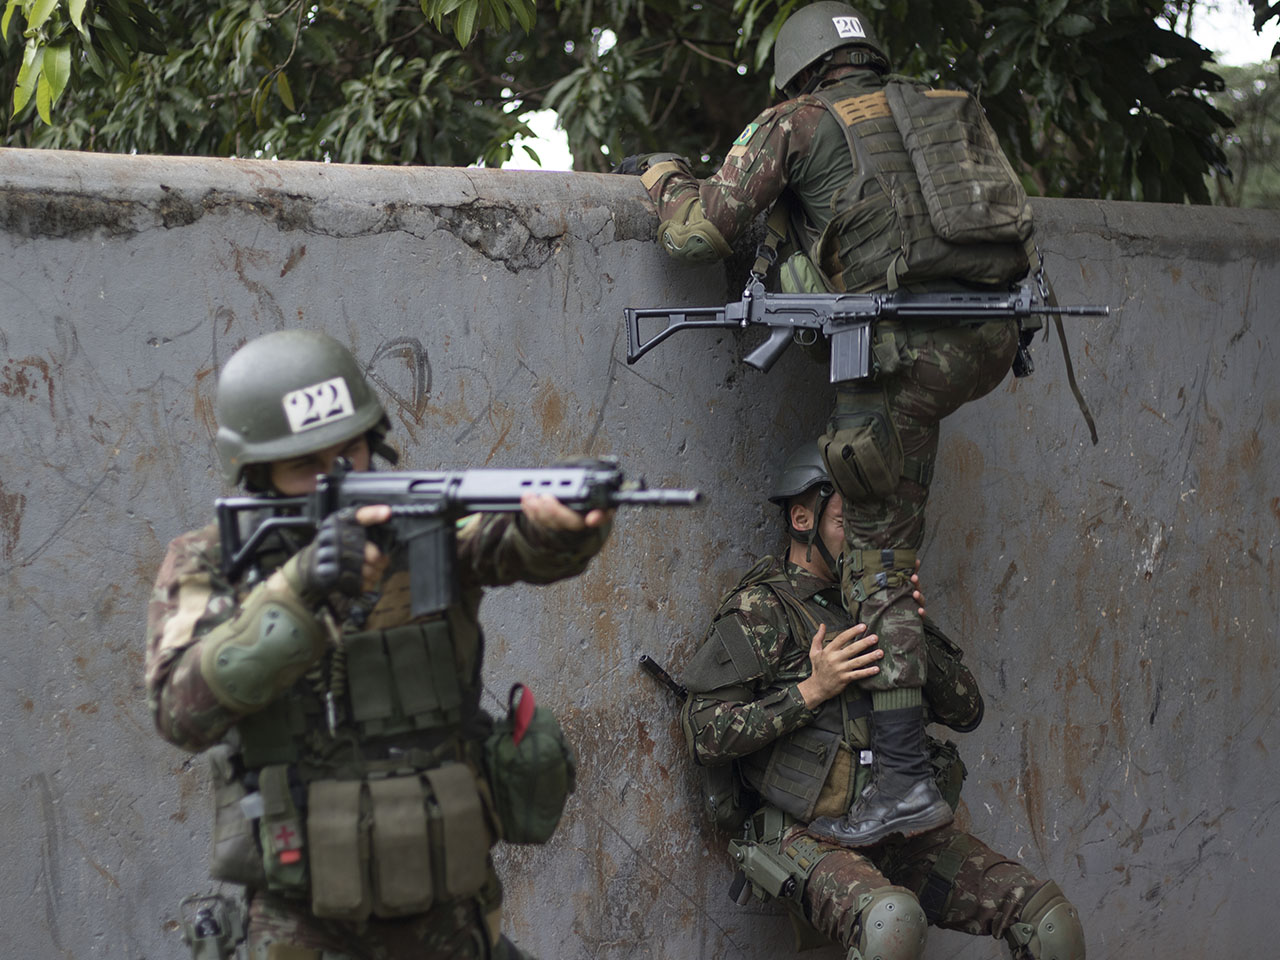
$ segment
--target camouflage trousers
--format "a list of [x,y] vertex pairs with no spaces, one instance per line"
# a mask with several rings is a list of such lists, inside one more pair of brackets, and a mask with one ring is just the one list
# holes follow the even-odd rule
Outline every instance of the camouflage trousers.
[[[805,914],[816,929],[847,949],[856,941],[860,897],[891,885],[905,888],[919,899],[931,925],[975,935],[1001,937],[1042,884],[1021,864],[993,851],[976,838],[949,825],[908,840],[897,839],[857,851],[818,841],[819,850],[825,852],[810,876],[803,895]],[[948,883],[934,871],[944,853],[950,857],[955,877]],[[789,831],[787,842],[805,830],[801,824]]]
[[259,892],[250,900],[247,936],[249,960],[533,960],[497,931],[501,910],[487,907],[476,899],[438,904],[427,912],[397,919],[373,918],[361,923],[316,918],[305,903]]
[[[860,682],[870,691],[924,686],[926,669],[924,635],[907,570],[889,578],[888,586],[866,590],[867,580],[849,559],[851,551],[917,550],[923,541],[926,507],[938,446],[941,420],[964,404],[990,393],[1009,372],[1019,337],[1015,320],[927,329],[916,324],[888,323],[878,326],[875,344],[882,371],[870,385],[860,389],[838,389],[830,432],[874,418],[887,419],[892,428],[892,443],[900,443],[903,467],[895,488],[885,496],[870,500],[842,492],[846,563],[843,572],[842,590],[847,609],[879,636],[879,648],[884,651],[879,673]],[[861,578],[864,590],[855,589]]]

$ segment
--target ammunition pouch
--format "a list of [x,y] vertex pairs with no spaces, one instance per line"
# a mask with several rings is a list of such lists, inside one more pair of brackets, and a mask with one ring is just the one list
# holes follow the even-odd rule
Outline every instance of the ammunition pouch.
[[258,771],[258,789],[239,804],[257,816],[259,875],[254,880],[236,879],[294,899],[310,896],[312,911],[319,917],[359,921],[373,915],[390,918],[427,911],[435,902],[472,897],[485,886],[492,835],[484,802],[475,773],[468,765],[454,762],[423,771],[354,780],[321,779],[304,784],[295,768],[279,765]]
[[[899,434],[891,419],[886,397],[881,389],[853,394],[853,403],[842,404],[818,442],[822,458],[831,479],[844,500],[853,503],[884,499],[896,489],[904,466],[904,452]],[[861,408],[845,410],[846,405]]]
[[[566,801],[576,784],[576,759],[553,713],[545,707],[535,706],[527,727],[521,728],[513,707],[506,718],[497,722],[494,731],[485,741],[484,752],[487,777],[501,838],[510,843],[542,844],[551,838],[561,818]],[[514,698],[518,684],[509,695]]]

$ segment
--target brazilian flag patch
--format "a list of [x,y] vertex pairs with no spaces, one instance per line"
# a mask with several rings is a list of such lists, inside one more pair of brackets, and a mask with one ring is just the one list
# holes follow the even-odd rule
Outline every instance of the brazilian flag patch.
[[744,146],[748,144],[754,134],[759,128],[760,124],[753,122],[746,127],[734,142],[733,146]]

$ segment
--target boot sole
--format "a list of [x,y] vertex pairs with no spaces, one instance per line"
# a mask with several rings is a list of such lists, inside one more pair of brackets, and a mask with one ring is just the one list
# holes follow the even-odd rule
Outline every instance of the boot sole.
[[888,822],[877,830],[868,832],[855,843],[847,839],[824,835],[810,831],[811,835],[828,842],[849,848],[857,849],[876,845],[895,835],[900,835],[905,839],[914,837],[949,824],[953,821],[954,815],[950,807],[944,801],[911,816]]

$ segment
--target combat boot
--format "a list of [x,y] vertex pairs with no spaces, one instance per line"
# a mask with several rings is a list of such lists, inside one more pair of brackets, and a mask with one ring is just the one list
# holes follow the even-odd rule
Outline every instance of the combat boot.
[[873,712],[872,746],[874,767],[873,781],[854,802],[845,817],[821,817],[809,823],[808,832],[819,839],[853,848],[872,846],[895,834],[912,837],[950,823],[954,814],[936,786],[925,748],[922,706]]

